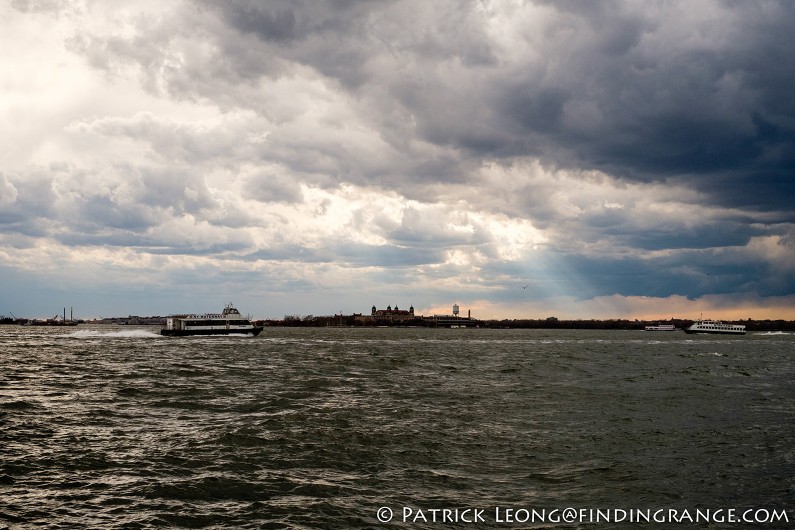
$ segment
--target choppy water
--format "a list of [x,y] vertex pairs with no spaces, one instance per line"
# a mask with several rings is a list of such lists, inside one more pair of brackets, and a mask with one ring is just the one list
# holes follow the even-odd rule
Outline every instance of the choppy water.
[[[0,325],[0,528],[84,528],[210,527],[239,528],[425,528],[634,527],[630,524],[541,523],[495,520],[494,509],[707,509],[750,508],[788,511],[789,525],[779,521],[760,528],[795,526],[795,337],[787,334],[751,334],[744,337],[687,336],[680,333],[521,330],[319,329],[267,328],[259,338],[162,338],[151,328],[27,328]],[[433,509],[483,509],[483,521],[432,521]],[[383,524],[378,518],[380,508],[392,509],[393,519]],[[689,525],[649,524],[662,529]]]

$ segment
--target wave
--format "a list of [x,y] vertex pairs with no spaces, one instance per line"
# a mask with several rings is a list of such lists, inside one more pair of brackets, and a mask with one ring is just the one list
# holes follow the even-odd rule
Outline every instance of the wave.
[[134,329],[132,330],[117,331],[109,332],[105,332],[94,330],[79,330],[67,335],[68,337],[79,338],[158,338],[163,337],[159,334],[148,330]]
[[769,336],[788,335],[792,334],[791,333],[780,331],[767,331],[769,332],[764,332],[756,333],[756,335]]

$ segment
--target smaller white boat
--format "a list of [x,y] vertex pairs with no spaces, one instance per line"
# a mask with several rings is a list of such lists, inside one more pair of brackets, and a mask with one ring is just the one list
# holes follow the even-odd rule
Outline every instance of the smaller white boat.
[[644,331],[679,331],[673,324],[657,324],[653,325],[645,326]]
[[742,335],[746,334],[746,330],[744,325],[740,325],[730,324],[715,320],[696,320],[694,324],[684,330],[688,334],[719,334]]

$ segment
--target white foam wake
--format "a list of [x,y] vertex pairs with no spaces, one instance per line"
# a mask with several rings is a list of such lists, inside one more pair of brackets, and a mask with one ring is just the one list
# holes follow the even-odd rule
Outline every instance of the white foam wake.
[[69,337],[80,338],[157,338],[162,336],[160,334],[148,330],[138,329],[108,332],[104,332],[96,330],[79,330],[68,335]]

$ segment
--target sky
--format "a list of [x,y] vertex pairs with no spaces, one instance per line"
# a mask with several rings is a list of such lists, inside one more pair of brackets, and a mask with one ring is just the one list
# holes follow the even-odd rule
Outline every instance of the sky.
[[50,317],[72,307],[79,318],[219,311],[227,301],[257,318],[365,313],[373,306],[414,307],[417,314],[449,314],[454,303],[478,318],[795,318],[795,2],[515,1],[193,0],[3,0],[0,9],[0,315]]

